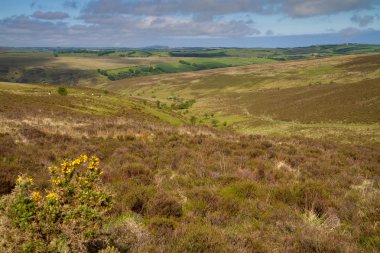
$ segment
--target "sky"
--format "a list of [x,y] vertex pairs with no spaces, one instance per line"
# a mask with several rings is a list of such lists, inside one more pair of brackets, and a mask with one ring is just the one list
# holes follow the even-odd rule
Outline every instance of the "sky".
[[325,44],[357,43],[380,44],[380,0],[139,0],[0,0],[0,46],[33,47],[143,47],[157,45],[173,47],[294,47]]

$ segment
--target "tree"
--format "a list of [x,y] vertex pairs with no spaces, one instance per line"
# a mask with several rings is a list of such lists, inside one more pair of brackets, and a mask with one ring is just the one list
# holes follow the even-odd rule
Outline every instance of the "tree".
[[57,91],[59,95],[63,96],[67,96],[68,94],[67,89],[64,87],[58,87]]
[[212,122],[211,122],[213,127],[217,127],[219,122],[217,119],[213,119]]
[[190,121],[192,125],[195,125],[197,120],[198,119],[194,116],[191,116]]

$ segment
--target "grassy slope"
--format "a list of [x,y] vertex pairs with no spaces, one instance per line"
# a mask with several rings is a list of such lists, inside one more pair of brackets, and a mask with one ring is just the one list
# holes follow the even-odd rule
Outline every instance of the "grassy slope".
[[81,153],[94,154],[101,158],[101,163],[106,172],[103,179],[115,199],[115,206],[109,215],[113,221],[107,227],[119,247],[136,252],[272,252],[278,249],[288,252],[376,252],[379,246],[379,230],[374,224],[377,220],[379,182],[378,178],[380,165],[379,148],[350,145],[298,138],[271,138],[256,136],[243,136],[229,132],[200,126],[173,127],[157,118],[156,110],[121,96],[84,88],[69,88],[69,96],[61,97],[49,86],[4,83],[0,83],[0,165],[1,194],[9,191],[17,175],[22,172],[36,177],[39,187],[44,187],[47,178],[46,167],[58,163],[64,158],[74,157]]
[[196,98],[197,102],[191,110],[189,115],[195,115],[204,122],[210,123],[213,119],[204,119],[204,113],[214,113],[217,120],[224,122],[241,132],[292,136],[297,135],[309,137],[326,138],[347,142],[376,143],[380,141],[379,125],[380,105],[379,98],[380,58],[378,54],[362,56],[342,56],[338,57],[280,63],[272,63],[206,71],[149,77],[138,78],[113,82],[103,87],[123,94],[141,97],[149,99],[153,96],[162,101],[171,104],[166,98],[170,96],[180,96],[184,98]]

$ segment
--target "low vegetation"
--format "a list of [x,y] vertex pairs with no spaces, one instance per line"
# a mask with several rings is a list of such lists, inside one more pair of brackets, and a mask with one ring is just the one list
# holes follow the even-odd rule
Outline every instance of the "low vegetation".
[[[0,83],[0,153],[1,219],[0,246],[12,253],[23,247],[31,252],[47,252],[47,248],[57,252],[90,252],[221,252],[378,252],[380,239],[378,226],[380,150],[378,146],[298,137],[242,135],[227,130],[198,125],[203,116],[193,119],[196,123],[175,127],[174,116],[148,102],[87,88],[71,87],[69,96],[61,96],[55,92],[48,94],[52,86]],[[94,196],[82,187],[78,176],[86,177],[86,172],[100,179],[89,190]],[[51,211],[47,216],[42,215],[45,209],[53,206],[61,219],[50,220]],[[97,159],[90,156],[100,157],[99,170],[95,170],[91,163],[97,164]],[[216,114],[209,112],[206,120],[218,119]],[[189,110],[203,102],[200,98]],[[83,156],[73,160],[79,154],[88,154],[90,158]],[[90,199],[81,203],[80,196]],[[13,210],[29,211],[27,215]],[[66,162],[55,170],[54,165]],[[50,175],[45,169],[52,166]],[[169,102],[179,98],[173,95]],[[30,237],[39,239],[31,243]],[[34,178],[33,186],[28,177]],[[218,128],[224,122],[219,119]]]
[[68,93],[66,88],[64,87],[58,87],[57,91],[59,95],[63,96],[67,96]]
[[375,144],[380,142],[379,127],[379,113],[380,109],[378,99],[379,89],[380,67],[378,54],[368,55],[335,57],[297,61],[269,63],[188,73],[161,75],[159,79],[152,77],[143,77],[109,83],[104,87],[118,93],[126,94],[148,100],[154,95],[155,100],[159,100],[163,104],[169,104],[177,97],[195,98],[198,102],[192,106],[185,116],[189,122],[192,116],[199,119],[198,124],[221,127],[226,123],[229,128],[245,134],[260,134],[272,136],[298,136],[350,143]]
[[147,49],[48,49],[44,52],[8,52],[0,55],[0,80],[8,82],[0,82],[0,252],[122,252],[375,252],[380,252],[379,210],[380,206],[380,110],[379,96],[380,64],[377,46],[357,45],[332,45],[289,49]]
[[111,206],[111,196],[104,192],[101,187],[99,177],[104,172],[98,167],[100,158],[94,157],[88,158],[85,154],[71,161],[64,161],[59,167],[53,166],[49,167],[50,181],[49,189],[45,194],[34,190],[33,178],[18,176],[14,190],[11,194],[1,199],[0,210],[1,225],[0,230],[3,237],[0,238],[1,252],[80,252],[93,251],[97,248],[105,248],[107,244],[106,237],[99,232],[103,229],[105,214]]

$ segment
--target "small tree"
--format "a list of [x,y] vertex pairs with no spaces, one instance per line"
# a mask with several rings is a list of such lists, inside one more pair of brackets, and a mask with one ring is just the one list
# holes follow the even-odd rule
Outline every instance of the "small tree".
[[195,125],[197,120],[198,119],[194,116],[191,116],[190,121],[192,125]]
[[213,127],[217,127],[219,123],[220,122],[216,119],[213,119],[211,122]]
[[67,96],[68,94],[67,89],[64,87],[58,87],[57,91],[59,95],[63,96]]
[[51,188],[45,193],[35,191],[32,178],[19,176],[14,191],[0,200],[0,252],[87,252],[90,246],[101,239],[101,231],[104,221],[104,214],[111,208],[111,197],[102,188],[100,177],[103,171],[98,168],[99,161],[97,157],[88,158],[85,154],[71,161],[64,161],[60,167],[49,167]]

